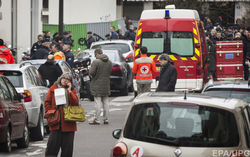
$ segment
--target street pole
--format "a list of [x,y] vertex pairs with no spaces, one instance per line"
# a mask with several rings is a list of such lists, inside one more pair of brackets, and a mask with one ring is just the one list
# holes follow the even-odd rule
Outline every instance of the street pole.
[[64,26],[63,19],[64,7],[63,9],[64,5],[64,0],[59,0],[59,35],[62,36],[63,36]]

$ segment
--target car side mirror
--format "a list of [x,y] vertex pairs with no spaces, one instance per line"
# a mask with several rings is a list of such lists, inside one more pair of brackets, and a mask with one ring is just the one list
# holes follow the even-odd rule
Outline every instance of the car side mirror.
[[200,48],[200,46],[201,48],[200,43],[196,43],[195,46],[195,48]]
[[139,47],[138,43],[137,45],[136,43],[134,46],[135,49],[138,49]]
[[118,129],[114,130],[112,134],[115,139],[119,139],[121,135],[122,130],[121,129]]

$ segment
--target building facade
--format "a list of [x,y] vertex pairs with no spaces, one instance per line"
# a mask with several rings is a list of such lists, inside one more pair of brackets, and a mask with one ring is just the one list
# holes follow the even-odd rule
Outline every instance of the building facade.
[[11,45],[12,48],[16,48],[17,50],[17,57],[16,55],[17,60],[20,60],[21,56],[21,52],[26,51],[30,48],[32,43],[36,41],[36,38],[37,34],[41,33],[42,27],[41,13],[42,7],[42,0],[0,0],[0,38],[1,38],[5,41],[7,46]]

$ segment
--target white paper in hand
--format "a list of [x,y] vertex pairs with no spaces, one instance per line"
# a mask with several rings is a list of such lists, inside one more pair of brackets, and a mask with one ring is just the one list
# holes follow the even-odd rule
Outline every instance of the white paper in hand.
[[67,102],[66,97],[66,93],[64,88],[58,88],[54,90],[55,99],[56,105],[65,105]]

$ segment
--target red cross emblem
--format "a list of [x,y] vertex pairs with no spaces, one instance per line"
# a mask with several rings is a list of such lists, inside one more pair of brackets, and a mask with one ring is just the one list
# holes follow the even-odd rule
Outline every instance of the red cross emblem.
[[149,72],[149,68],[146,66],[142,66],[140,69],[141,73],[145,74]]

